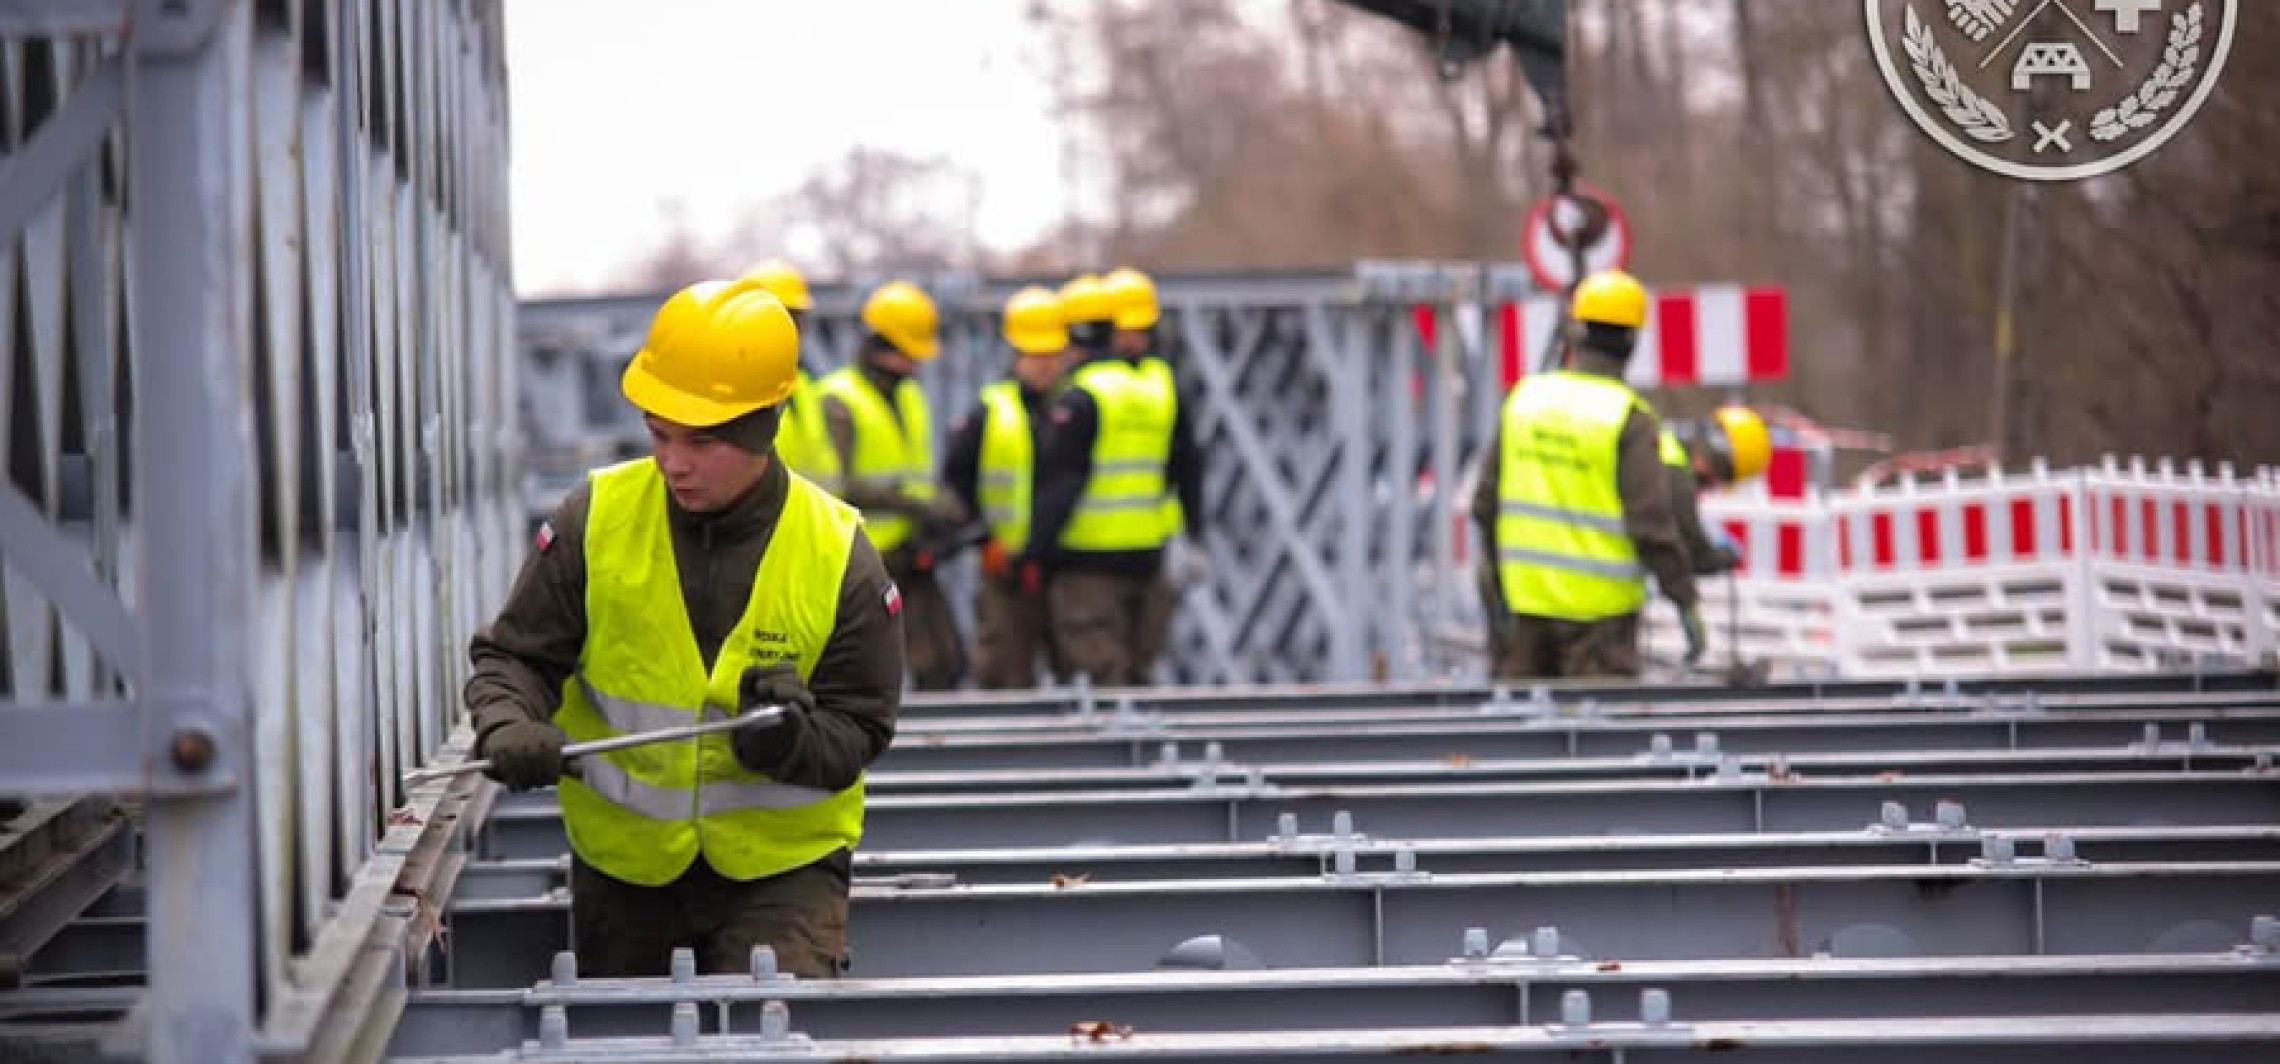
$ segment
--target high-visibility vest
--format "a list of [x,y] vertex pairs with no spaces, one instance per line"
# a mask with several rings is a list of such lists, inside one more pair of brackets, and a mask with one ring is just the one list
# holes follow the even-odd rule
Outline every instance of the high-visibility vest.
[[1029,538],[1034,479],[1034,444],[1031,419],[1016,381],[1000,381],[984,387],[980,394],[984,409],[978,466],[978,500],[991,537],[1010,554],[1024,550]]
[[[1179,413],[1179,398],[1175,376],[1169,364],[1159,356],[1149,355],[1138,362],[1138,370],[1171,395],[1175,422]],[[1185,512],[1177,493],[1167,480],[1167,489],[1163,504],[1163,517],[1166,539],[1182,534],[1185,529]]]
[[[840,588],[860,519],[852,508],[792,474],[783,506],[752,583],[751,599],[708,671],[690,625],[674,554],[664,481],[653,460],[644,458],[595,471],[585,538],[587,636],[553,719],[573,743],[727,718],[738,711],[740,679],[748,666],[787,662],[808,680],[835,627]],[[835,792],[780,783],[742,768],[727,736],[715,734],[692,740],[658,743],[582,758],[579,777],[564,776],[557,789],[571,846],[581,859],[618,880],[652,886],[675,881],[701,856],[730,880],[750,880],[801,867],[859,841],[863,827],[864,783]]]
[[1659,455],[1663,464],[1668,467],[1686,469],[1691,468],[1691,460],[1684,446],[1675,433],[1666,426],[1659,435]]
[[1065,549],[1086,552],[1114,552],[1160,549],[1168,537],[1163,508],[1175,401],[1165,379],[1137,371],[1128,361],[1116,359],[1092,362],[1078,371],[1072,383],[1092,395],[1098,415],[1090,475],[1058,544]]
[[[845,482],[892,488],[917,499],[932,499],[935,487],[930,408],[923,391],[915,381],[906,379],[896,385],[892,409],[868,379],[851,365],[826,376],[820,384],[823,394],[840,398],[850,410],[856,437],[851,469],[845,470]],[[897,513],[864,514],[864,525],[875,547],[882,552],[892,551],[910,539],[916,529],[914,520]]]
[[831,441],[823,413],[819,386],[803,370],[791,395],[776,440],[776,453],[787,468],[828,491],[836,493],[841,487],[842,468],[839,456]]
[[1515,614],[1586,622],[1635,612],[1645,603],[1645,581],[1635,548],[1626,532],[1618,481],[1618,449],[1622,429],[1631,412],[1646,405],[1626,384],[1610,378],[1563,371],[1528,376],[1508,397],[1502,414],[1499,497],[1496,543],[1500,581],[1507,610]]

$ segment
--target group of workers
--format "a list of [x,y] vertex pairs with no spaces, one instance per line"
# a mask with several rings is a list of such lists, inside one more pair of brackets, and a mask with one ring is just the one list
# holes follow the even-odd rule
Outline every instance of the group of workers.
[[[919,286],[897,280],[870,291],[859,313],[864,330],[852,365],[813,380],[802,360],[802,324],[814,301],[798,271],[772,260],[738,278],[692,284],[666,299],[621,377],[622,394],[645,415],[651,454],[592,471],[546,518],[498,616],[472,639],[465,699],[488,775],[516,791],[555,785],[572,851],[573,946],[582,972],[605,977],[662,973],[673,950],[688,947],[705,972],[746,971],[756,946],[772,948],[780,971],[817,978],[842,971],[853,849],[862,835],[865,770],[891,742],[903,689],[957,686],[968,661],[936,572],[949,555],[977,546],[982,557],[974,678],[985,687],[1030,688],[1044,674],[1116,686],[1146,682],[1165,640],[1176,597],[1164,569],[1168,543],[1198,543],[1202,465],[1173,372],[1154,341],[1161,312],[1153,280],[1129,268],[1014,293],[1001,312],[1010,370],[949,428],[946,461],[935,465],[930,404],[912,375],[941,351],[939,308]],[[732,719],[749,722],[717,732],[569,758],[566,745]]]
[[[922,289],[898,280],[868,293],[854,364],[812,381],[802,361],[802,320],[813,302],[798,272],[774,261],[738,278],[690,285],[665,300],[620,380],[624,396],[645,415],[652,454],[595,470],[548,515],[499,615],[472,639],[465,699],[488,774],[515,791],[555,785],[570,843],[574,949],[583,974],[661,975],[674,949],[689,948],[705,972],[746,972],[757,947],[772,948],[779,971],[824,978],[843,971],[853,849],[863,834],[865,771],[892,741],[903,690],[959,684],[967,659],[935,573],[944,557],[977,546],[983,559],[974,678],[985,687],[1028,688],[1044,673],[1113,685],[1146,682],[1174,606],[1163,557],[1175,537],[1197,538],[1202,465],[1170,365],[1157,354],[1158,297],[1152,280],[1130,269],[1014,293],[1000,314],[1009,367],[950,428],[944,462],[933,460],[932,410],[912,374],[941,350],[939,309]],[[1704,641],[1694,577],[1737,563],[1691,516],[1697,483],[1725,484],[1763,469],[1769,449],[1762,420],[1735,407],[1698,426],[1670,428],[1622,380],[1649,301],[1634,278],[1610,272],[1578,287],[1566,365],[1525,379],[1509,395],[1473,508],[1494,554],[1486,575],[1496,676],[1633,675],[1648,573],[1684,616],[1691,657]],[[571,758],[566,744],[734,720],[725,730]]]
[[1559,369],[1524,377],[1506,397],[1493,445],[1486,447],[1471,510],[1488,551],[1479,572],[1493,679],[1635,677],[1640,674],[1639,621],[1648,596],[1648,576],[1678,611],[1691,666],[1707,648],[1696,577],[1733,571],[1743,561],[1734,544],[1702,523],[1696,504],[1700,488],[1728,486],[1761,474],[1770,462],[1772,440],[1764,418],[1744,406],[1723,405],[1707,420],[1667,424],[1625,381],[1625,369],[1647,322],[1650,300],[1645,288],[1626,272],[1610,270],[1584,278],[1571,299],[1566,353]]

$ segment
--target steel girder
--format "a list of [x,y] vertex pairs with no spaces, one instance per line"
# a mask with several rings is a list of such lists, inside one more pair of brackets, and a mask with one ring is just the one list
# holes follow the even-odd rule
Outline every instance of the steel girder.
[[[1458,957],[1433,965],[1228,972],[1182,971],[924,979],[807,981],[702,975],[683,984],[664,979],[544,981],[524,990],[417,990],[390,1050],[401,1055],[468,1053],[538,1041],[543,1011],[558,1007],[576,1038],[667,1035],[675,1003],[697,1002],[704,1032],[757,1031],[765,1002],[785,1002],[803,1032],[820,1039],[1017,1036],[1051,1029],[1058,1017],[1108,1018],[1147,1033],[1340,1030],[1542,1023],[1557,1018],[1569,990],[1589,993],[1597,1021],[1639,1022],[1641,990],[1659,989],[1683,1021],[2053,1015],[2100,1016],[2147,1010],[2248,1014],[2264,1011],[2280,987],[2280,965],[2230,951],[2209,954],[2060,957],[1852,958],[1686,961],[1537,960],[1526,956]],[[101,1008],[100,993],[79,996],[80,1007]]]

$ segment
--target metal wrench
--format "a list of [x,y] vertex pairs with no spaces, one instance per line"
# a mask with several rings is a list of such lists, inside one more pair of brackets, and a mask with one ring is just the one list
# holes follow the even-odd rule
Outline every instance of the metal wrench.
[[[755,708],[733,718],[568,744],[562,750],[565,761],[582,756],[664,742],[683,740],[779,722],[785,711],[782,706],[772,705]],[[403,782],[407,785],[464,774],[487,771],[491,766],[490,759],[472,759],[455,765],[417,769],[404,774]]]

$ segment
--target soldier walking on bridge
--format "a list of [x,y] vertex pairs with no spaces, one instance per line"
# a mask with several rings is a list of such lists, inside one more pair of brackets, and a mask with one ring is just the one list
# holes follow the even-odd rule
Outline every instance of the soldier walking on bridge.
[[[472,639],[465,700],[492,776],[516,791],[556,784],[570,843],[574,942],[582,971],[608,976],[664,975],[673,948],[690,946],[707,972],[747,971],[753,946],[772,945],[784,970],[815,978],[836,975],[843,959],[853,847],[863,832],[865,771],[894,734],[904,667],[898,594],[853,509],[785,469],[773,449],[787,400],[797,386],[798,334],[783,305],[751,280],[694,284],[665,301],[622,379],[623,394],[646,414],[653,455],[596,470],[551,513],[496,619]],[[780,724],[584,757],[565,775],[564,744],[696,723],[772,705],[785,709]]]

